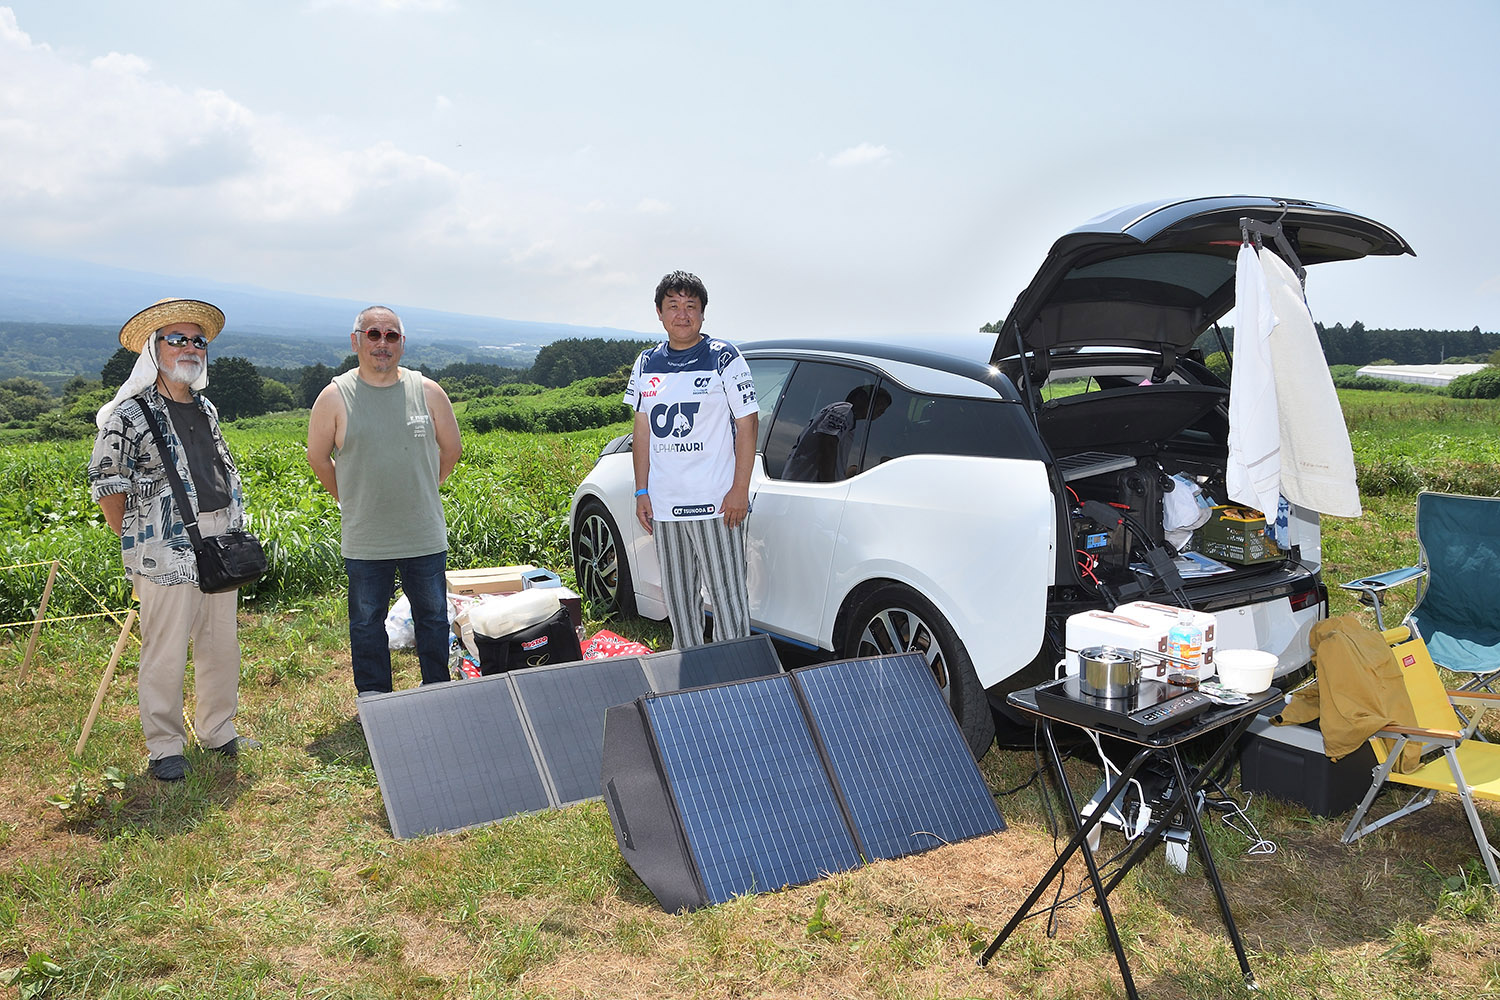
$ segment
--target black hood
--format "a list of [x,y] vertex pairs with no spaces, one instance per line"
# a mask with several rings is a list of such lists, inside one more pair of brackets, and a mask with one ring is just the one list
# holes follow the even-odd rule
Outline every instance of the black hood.
[[[1183,352],[1233,305],[1236,257],[1242,240],[1242,218],[1269,224],[1279,222],[1296,260],[1303,266],[1375,255],[1415,254],[1405,240],[1388,227],[1335,206],[1288,199],[1230,196],[1129,206],[1095,218],[1057,240],[1035,278],[1018,297],[997,338],[991,361],[1017,354],[1017,330],[1027,352],[1037,353],[1100,346]],[[1264,245],[1285,254],[1269,239]]]

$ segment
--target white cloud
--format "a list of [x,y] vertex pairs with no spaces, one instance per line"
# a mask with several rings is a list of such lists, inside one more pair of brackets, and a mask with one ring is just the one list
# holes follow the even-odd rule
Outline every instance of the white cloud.
[[365,11],[377,13],[396,13],[410,11],[419,13],[449,10],[454,8],[453,0],[309,0],[308,9],[317,10],[341,7],[359,11]]
[[890,150],[884,145],[874,145],[865,141],[856,146],[848,148],[836,154],[828,160],[829,166],[836,168],[860,167],[889,160],[891,155]]
[[11,43],[28,46],[32,43],[29,35],[20,29],[12,9],[8,7],[0,7],[0,43]]
[[444,95],[438,95],[434,101],[434,111],[440,114],[448,112],[453,108],[453,101]]
[[[308,283],[344,280],[368,270],[379,281],[381,269],[438,272],[453,268],[466,252],[526,247],[522,259],[547,255],[529,234],[545,230],[511,206],[518,196],[387,141],[361,148],[344,146],[321,130],[258,113],[222,91],[185,89],[163,81],[143,58],[115,51],[86,63],[55,52],[20,31],[10,10],[0,6],[0,177],[0,230],[7,242],[43,253],[84,254],[102,262],[160,270],[186,269],[222,278],[333,293]],[[556,269],[578,253],[559,247],[545,264]]]
[[672,212],[670,205],[657,199],[647,197],[641,200],[635,207],[636,212],[642,214],[659,214]]
[[95,58],[90,64],[92,68],[104,72],[110,72],[130,76],[143,75],[149,71],[151,65],[144,59],[135,55],[123,54],[111,51],[108,55]]

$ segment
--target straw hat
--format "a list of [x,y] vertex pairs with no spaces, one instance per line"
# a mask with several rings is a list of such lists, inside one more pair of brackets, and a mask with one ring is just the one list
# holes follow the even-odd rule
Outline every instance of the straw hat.
[[221,310],[209,303],[194,299],[164,298],[133,316],[121,329],[119,339],[122,346],[135,353],[140,353],[151,335],[163,327],[177,323],[189,323],[198,325],[207,341],[212,341],[223,329],[225,318]]

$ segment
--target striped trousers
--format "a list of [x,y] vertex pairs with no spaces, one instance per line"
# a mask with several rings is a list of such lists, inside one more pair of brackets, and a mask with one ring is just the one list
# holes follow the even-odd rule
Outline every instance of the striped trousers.
[[701,592],[706,586],[714,611],[714,640],[746,637],[750,631],[744,523],[730,530],[720,516],[692,520],[654,521],[654,533],[661,567],[663,593],[673,631],[673,648],[680,649],[704,645],[704,619]]

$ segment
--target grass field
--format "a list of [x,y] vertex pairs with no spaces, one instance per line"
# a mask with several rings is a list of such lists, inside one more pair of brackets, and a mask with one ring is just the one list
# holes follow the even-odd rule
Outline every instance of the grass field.
[[[274,580],[242,609],[241,725],[267,746],[234,764],[195,753],[185,787],[164,787],[145,777],[129,651],[81,757],[71,754],[115,635],[107,618],[79,618],[43,628],[30,678],[16,685],[29,629],[0,632],[0,960],[18,997],[911,997],[1012,996],[1058,998],[1124,995],[1097,913],[1081,898],[1028,923],[983,971],[973,961],[1051,860],[1058,845],[1033,752],[993,750],[982,764],[1011,829],[997,835],[684,915],[664,914],[621,859],[601,803],[530,815],[460,834],[397,842],[391,836],[354,708],[331,508],[305,470],[295,421],[262,421],[232,430],[259,524],[282,552]],[[1276,854],[1248,855],[1249,839],[1212,818],[1209,832],[1265,997],[1475,997],[1500,995],[1500,922],[1459,809],[1447,802],[1345,848],[1337,842],[1343,824],[1256,797],[1247,811]],[[1325,521],[1325,579],[1331,583],[1414,561],[1413,490],[1470,483],[1470,492],[1500,493],[1500,407],[1404,394],[1350,393],[1344,396],[1366,500],[1363,519]],[[565,569],[565,500],[609,431],[535,437],[494,433],[473,439],[447,494],[456,566],[528,561]],[[81,615],[98,608],[79,592],[96,589],[111,609],[122,607],[113,544],[79,483],[85,448],[15,446],[0,454],[0,558],[8,564],[63,557],[74,576],[59,582],[56,607]],[[1186,879],[1168,870],[1154,855],[1111,896],[1143,996],[1203,998],[1247,995],[1195,861]],[[45,573],[7,570],[5,622],[26,618]],[[630,620],[591,624],[660,643],[661,626]],[[1093,786],[1098,768],[1071,759],[1074,786]],[[398,653],[399,688],[417,683],[414,660]],[[1500,814],[1481,805],[1491,837],[1500,837]],[[1070,871],[1065,897],[1083,885],[1082,868]],[[1334,613],[1357,609],[1336,590]]]

